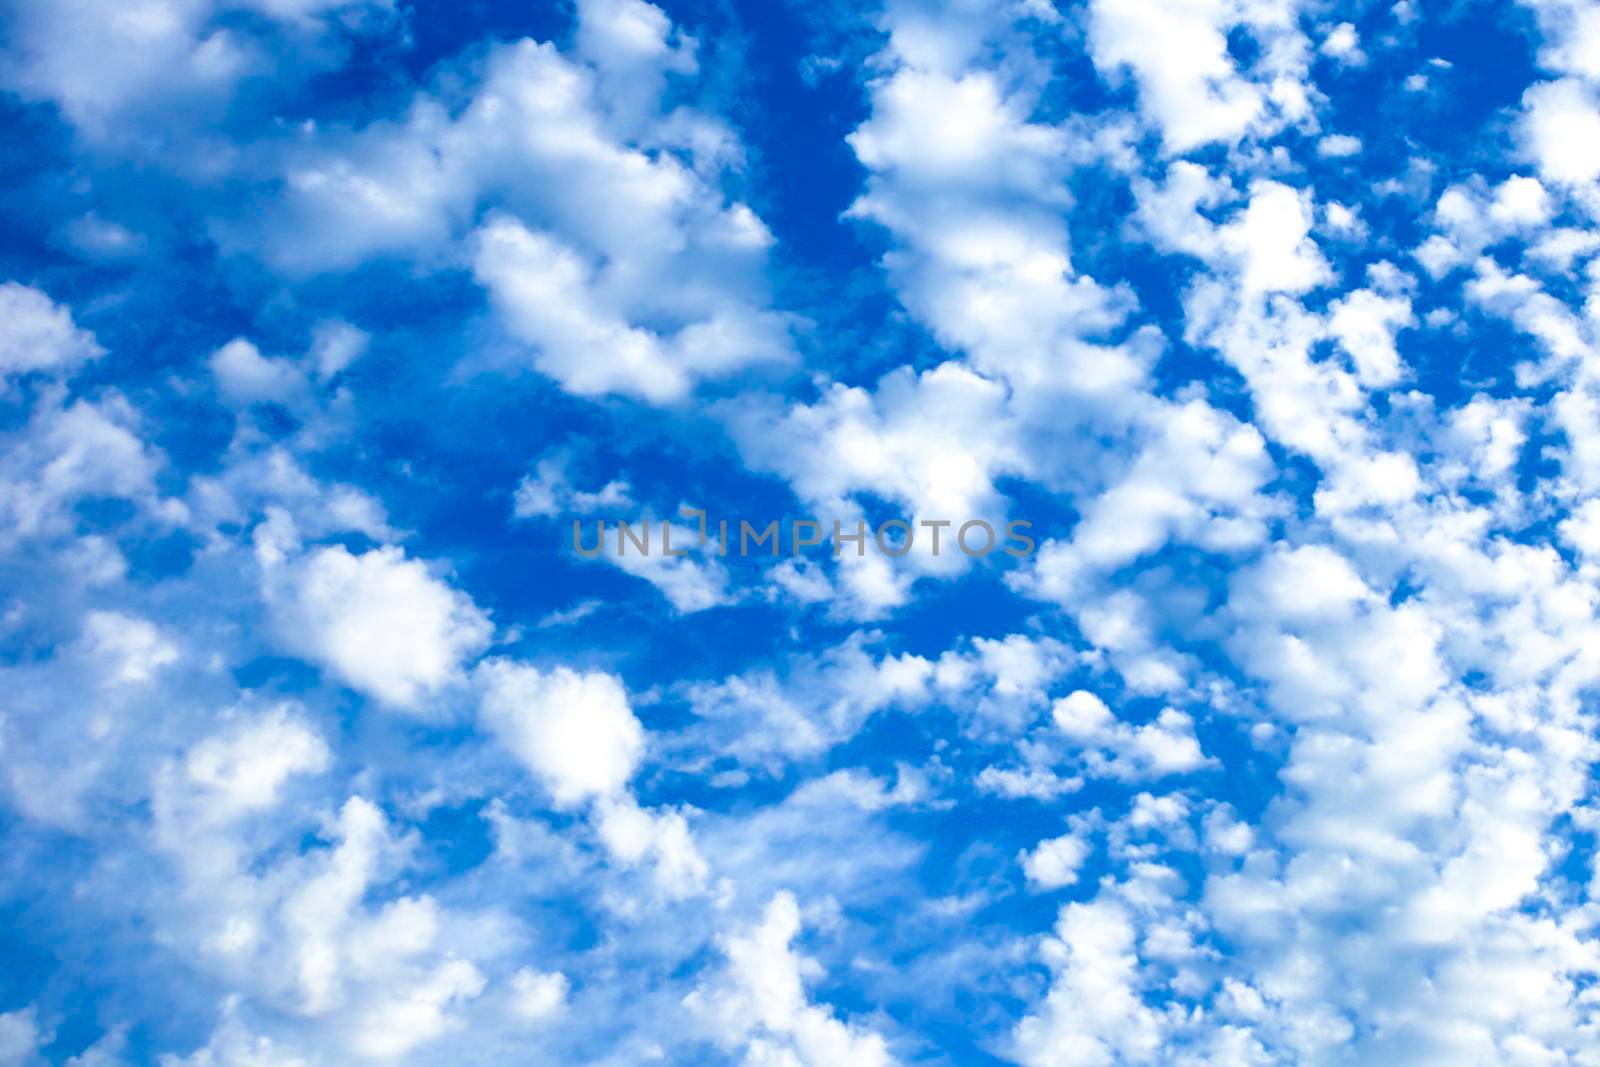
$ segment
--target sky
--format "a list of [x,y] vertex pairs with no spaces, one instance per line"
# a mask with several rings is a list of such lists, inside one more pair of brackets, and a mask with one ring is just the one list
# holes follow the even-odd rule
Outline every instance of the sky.
[[[863,0],[0,0],[0,1067],[524,1067],[528,1065],[1585,1067],[1600,1065],[1600,744],[1600,4],[1589,0]],[[951,546],[960,529],[998,533],[992,552]],[[649,555],[620,543],[617,523],[653,531]],[[737,542],[777,522],[778,552]]]

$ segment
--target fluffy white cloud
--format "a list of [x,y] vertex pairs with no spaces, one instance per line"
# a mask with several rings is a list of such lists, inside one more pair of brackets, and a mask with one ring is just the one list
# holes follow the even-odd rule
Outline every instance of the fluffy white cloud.
[[183,760],[183,773],[198,791],[197,814],[204,818],[229,817],[274,806],[280,789],[292,776],[319,773],[328,767],[332,755],[323,738],[287,705],[281,705],[261,715],[236,722],[227,731],[210,736],[190,749]]
[[[848,138],[862,164],[875,170],[894,170],[896,180],[917,186],[949,182],[977,185],[1006,182],[1042,187],[1051,175],[1051,158],[1064,150],[1064,136],[1058,129],[1028,123],[1018,101],[1006,99],[998,80],[988,71],[973,71],[958,77],[911,67],[886,80],[875,92],[873,118]],[[1021,170],[996,175],[992,162],[1001,157],[1022,164]]]
[[692,75],[697,71],[696,41],[674,26],[662,9],[643,0],[583,0],[578,6],[578,23],[575,38],[577,52],[600,72],[598,90],[610,110],[613,121],[629,128],[639,126],[658,109],[669,74]]
[[934,666],[925,658],[912,655],[885,655],[875,660],[870,653],[868,635],[856,634],[841,645],[820,654],[800,656],[787,664],[784,678],[770,670],[750,671],[713,684],[697,684],[689,690],[690,701],[716,749],[745,763],[757,764],[817,754],[852,737],[871,715],[895,706],[915,707],[927,699]]
[[1362,151],[1362,144],[1359,139],[1349,135],[1330,135],[1322,138],[1318,143],[1318,155],[1328,158],[1345,158],[1357,155]]
[[1486,255],[1474,263],[1475,275],[1464,288],[1467,297],[1490,313],[1504,318],[1533,338],[1549,357],[1542,366],[1523,371],[1523,378],[1530,381],[1549,377],[1565,368],[1590,358],[1596,350],[1594,326],[1574,313],[1566,304],[1550,295],[1538,281],[1526,274],[1508,274]]
[[[1137,79],[1142,105],[1170,153],[1181,154],[1208,143],[1235,141],[1281,112],[1287,118],[1299,118],[1306,112],[1305,89],[1300,83],[1305,71],[1307,44],[1294,25],[1292,4],[1237,5],[1219,0],[1189,0],[1158,6],[1135,0],[1096,0],[1090,12],[1090,46],[1095,65],[1106,75],[1129,68]],[[1254,78],[1240,71],[1229,51],[1227,33],[1246,25],[1264,47]],[[1337,54],[1351,54],[1353,45]]]
[[1525,150],[1543,176],[1558,184],[1591,182],[1600,176],[1600,106],[1592,89],[1575,78],[1537,84],[1523,95],[1524,114],[1521,126]]
[[804,980],[818,972],[815,964],[797,953],[791,944],[802,929],[798,902],[790,892],[774,895],[759,925],[720,940],[728,961],[727,973],[719,985],[699,987],[686,1001],[689,1008],[711,1020],[718,1043],[731,1051],[742,1051],[747,1063],[791,1064],[795,1067],[888,1067],[895,1062],[882,1036],[839,1020],[827,1007],[809,1001]]
[[158,628],[147,620],[111,611],[92,611],[85,617],[83,643],[90,656],[105,665],[107,682],[115,684],[148,682],[157,671],[177,661],[180,655],[178,647]]
[[1104,702],[1093,694],[1080,689],[1054,702],[1050,713],[1056,729],[1075,747],[1081,746],[1086,766],[1095,774],[1128,778],[1155,777],[1197,770],[1209,762],[1194,735],[1191,717],[1172,708],[1165,709],[1151,722],[1133,726],[1115,719]]
[[570,983],[562,972],[542,973],[529,968],[524,968],[513,975],[510,984],[515,997],[514,1008],[519,1017],[530,1022],[542,1022],[558,1015],[565,1010]]
[[[700,379],[756,363],[790,359],[789,317],[768,309],[762,269],[771,234],[747,206],[724,198],[716,176],[738,161],[737,145],[714,121],[684,107],[659,122],[666,73],[694,71],[691,46],[678,38],[659,8],[633,0],[582,4],[576,56],[530,40],[499,46],[489,53],[469,104],[459,110],[428,94],[417,97],[405,119],[311,138],[285,152],[286,191],[265,219],[222,220],[218,226],[232,246],[260,248],[282,269],[296,273],[349,267],[371,258],[401,255],[436,262],[454,240],[469,237],[471,266],[519,350],[512,362],[527,362],[579,395],[626,394],[652,402],[677,401]],[[652,138],[660,133],[693,157],[690,165]],[[613,210],[617,202],[630,205],[626,221]]]
[[1360,46],[1360,36],[1355,26],[1347,21],[1334,26],[1325,36],[1319,50],[1322,54],[1334,57],[1346,63],[1358,66],[1367,60]]
[[[1438,197],[1434,215],[1441,232],[1426,239],[1413,253],[1431,276],[1439,278],[1471,262],[1488,248],[1512,237],[1530,238],[1554,211],[1550,194],[1537,179],[1518,175],[1507,179],[1491,191],[1479,178],[1450,186]],[[1552,248],[1545,257],[1561,254]]]
[[[653,585],[678,613],[688,614],[730,603],[734,599],[727,590],[728,578],[726,568],[713,556],[712,539],[703,546],[698,544],[698,532],[688,527],[665,522],[653,523],[641,521],[629,523],[630,535],[624,535],[616,524],[608,526],[609,534],[600,541],[607,547],[599,559]],[[638,549],[631,537],[641,538],[649,547],[648,554]],[[585,531],[580,538],[586,542],[591,535]]]
[[274,550],[262,550],[266,595],[281,642],[301,655],[332,670],[342,681],[387,705],[404,711],[424,711],[427,699],[457,678],[462,662],[485,646],[493,630],[488,619],[467,596],[433,575],[424,563],[407,558],[400,548],[386,545],[357,555],[337,544],[281,560],[272,558]]
[[1069,542],[1047,541],[1036,554],[1031,568],[1015,584],[1043,598],[1069,602],[1094,572],[1111,570],[1158,549],[1171,540],[1181,540],[1224,551],[1250,546],[1262,538],[1261,520],[1271,507],[1257,495],[1269,476],[1270,464],[1262,437],[1253,426],[1243,425],[1199,401],[1161,412],[1164,419],[1122,479],[1082,506],[1083,517]]
[[42,291],[13,282],[0,283],[0,353],[0,384],[29,372],[69,372],[85,362],[103,355],[104,351],[91,334],[75,326],[69,308],[56,304]]
[[737,425],[743,450],[751,461],[777,470],[789,480],[799,496],[829,515],[850,516],[852,495],[869,493],[902,504],[906,518],[960,520],[991,513],[998,501],[993,482],[1003,474],[1021,472],[1026,462],[1016,439],[1003,385],[950,361],[918,375],[903,367],[882,379],[874,392],[834,384],[815,405],[792,407],[774,427],[767,412],[753,411]]
[[1041,953],[1053,972],[1053,981],[1043,1005],[1019,1024],[1015,1033],[1016,1059],[1027,1067],[1089,1067],[1120,1062],[1152,1062],[1165,1035],[1161,1017],[1141,999],[1135,927],[1124,907],[1111,901],[1065,905],[1058,916],[1055,934],[1042,942]]
[[602,673],[579,673],[563,666],[548,672],[500,658],[481,665],[476,675],[483,688],[481,711],[484,723],[510,752],[539,779],[559,805],[574,805],[593,798],[612,797],[623,791],[641,759],[645,745],[644,730],[630,708],[625,689],[615,677]]
[[[925,54],[930,28],[908,11],[897,10],[884,60],[892,72],[873,84],[871,116],[847,138],[871,177],[848,214],[880,223],[903,245],[883,261],[900,298],[945,347],[965,353],[979,372],[1026,389],[1111,403],[1142,380],[1150,353],[1138,345],[1116,346],[1086,341],[1117,328],[1129,310],[1129,294],[1107,289],[1073,269],[1060,211],[1068,204],[1063,188],[1071,141],[1068,130],[1028,121],[1037,93],[1025,84],[1012,88],[982,68],[964,72],[927,68],[950,57]],[[1055,373],[1064,360],[1073,368],[1069,375]]]
[[566,455],[556,454],[543,457],[538,461],[534,472],[523,477],[516,487],[513,498],[513,514],[518,518],[553,517],[569,519],[603,509],[614,515],[632,507],[629,484],[626,480],[614,479],[595,491],[577,490],[571,483]]
[[[204,1033],[201,1005],[224,1001],[210,1042],[166,1067],[306,1067],[353,1062],[691,1062],[709,1057],[788,1067],[998,1054],[1026,1064],[1586,1064],[1594,1045],[1593,691],[1600,680],[1600,279],[1583,133],[1596,87],[1587,6],[1534,0],[1550,82],[1530,89],[1520,121],[1528,174],[1433,149],[1367,182],[1405,132],[1346,125],[1347,64],[1371,64],[1360,83],[1438,85],[1429,107],[1454,114],[1446,65],[1417,53],[1413,3],[1355,17],[1278,2],[898,3],[871,13],[881,34],[819,34],[805,70],[861,73],[868,112],[848,141],[866,176],[849,218],[870,224],[909,365],[839,360],[837,320],[807,330],[808,373],[713,405],[754,474],[776,474],[805,509],[928,517],[948,508],[1051,522],[1032,567],[992,558],[931,597],[925,559],[629,562],[644,611],[738,605],[676,626],[740,627],[745,608],[781,622],[712,647],[705,664],[661,664],[660,647],[558,626],[594,608],[559,575],[507,606],[507,642],[537,642],[538,661],[474,662],[492,636],[485,614],[413,552],[332,542],[399,543],[376,491],[394,475],[371,430],[485,401],[469,374],[444,384],[404,347],[465,308],[481,362],[533,366],[573,393],[671,404],[788,342],[765,285],[771,237],[740,197],[795,225],[773,156],[745,172],[730,128],[701,110],[755,54],[720,32],[703,47],[643,0],[583,0],[567,45],[486,44],[432,68],[427,90],[389,118],[375,105],[315,112],[264,78],[195,80],[191,48],[217,37],[265,75],[263,39],[338,52],[371,8],[318,0],[102,7],[70,2],[7,15],[8,68],[68,111],[148,138],[150,113],[213,115],[191,95],[212,84],[228,116],[197,202],[212,217],[245,188],[260,217],[210,218],[231,296],[260,295],[256,251],[278,270],[259,337],[312,337],[304,356],[209,336],[182,370],[96,392],[88,337],[43,296],[11,297],[47,350],[0,435],[0,568],[18,587],[0,606],[3,747],[9,845],[26,858],[31,903],[67,941],[51,990],[69,987],[78,927],[109,939],[95,959],[139,954],[141,987],[113,1006],[176,1003],[181,1033]],[[566,400],[550,431],[606,434],[606,454],[669,439],[687,461],[584,480],[538,440],[512,507],[525,520],[630,507],[633,493],[716,492],[727,442],[699,438],[707,412]],[[372,305],[391,273],[468,290],[385,323],[372,374],[348,373],[365,335],[326,316]],[[60,47],[104,50],[104,83],[57,92],[39,30],[91,12],[167,18],[166,25],[90,27]],[[284,675],[271,650],[287,648],[379,703],[416,711],[476,698],[479,730],[350,713],[348,696]],[[103,139],[57,184],[67,219],[136,221],[98,161]],[[109,255],[134,237],[55,223],[113,284],[96,307],[144,307],[146,283]],[[53,995],[0,1019],[0,1051],[32,1067],[55,1019]],[[1081,114],[1084,61],[1131,75],[1140,113]],[[806,299],[808,242],[777,258],[786,292]],[[1071,889],[1049,932],[1017,892]],[[104,1067],[129,1055],[116,1028],[74,1062]],[[226,446],[186,421],[220,397]],[[829,634],[834,623],[894,612],[883,633]],[[1391,246],[1397,211],[1425,229],[1415,250]],[[454,462],[461,441],[430,434],[418,446]],[[1410,254],[1429,272],[1421,282],[1381,258]],[[373,265],[356,280],[303,275]],[[1459,356],[1465,388],[1438,385]]]
[[485,988],[485,979],[469,961],[456,959],[444,962],[434,971],[409,984],[400,987],[365,1010],[359,1018],[352,1045],[359,1054],[380,1059],[393,1059],[464,1024],[451,1010],[461,1003],[476,998]]
[[[61,4],[29,10],[13,29],[19,38],[5,77],[10,86],[30,96],[53,100],[71,121],[95,136],[109,136],[120,113],[168,94],[196,99],[208,93],[226,94],[252,63],[243,41],[223,27],[209,24],[214,7],[210,0],[137,0],[129,4],[110,4],[95,0],[66,0]],[[105,61],[112,54],[122,58],[114,64]]]
[[1019,858],[1028,882],[1039,889],[1048,891],[1075,884],[1079,877],[1079,869],[1090,854],[1090,846],[1084,839],[1072,833],[1041,841],[1032,851],[1024,852]]
[[170,166],[175,143],[182,144],[195,129],[224,115],[240,81],[248,76],[273,74],[290,83],[305,70],[324,68],[338,52],[321,39],[325,18],[342,9],[341,29],[362,31],[368,19],[380,28],[393,0],[128,0],[63,0],[59,3],[21,8],[8,19],[9,47],[0,74],[6,87],[26,97],[53,102],[80,133],[100,143],[132,148]]
[[1388,386],[1398,380],[1402,373],[1402,364],[1395,345],[1395,334],[1399,329],[1416,324],[1410,301],[1402,296],[1385,296],[1368,289],[1354,291],[1332,303],[1329,328],[1354,361],[1357,379],[1368,388]]
[[[158,840],[182,871],[181,899],[160,911],[170,944],[188,953],[200,971],[224,975],[238,992],[223,1004],[222,1020],[208,1045],[180,1063],[284,1067],[357,1058],[395,1059],[462,1026],[462,1011],[482,993],[488,981],[468,955],[477,951],[468,917],[445,908],[429,895],[398,895],[389,888],[409,860],[417,840],[368,800],[353,796],[324,818],[319,836],[329,843],[299,852],[291,845],[303,835],[295,820],[269,817],[287,780],[325,768],[328,750],[299,713],[281,706],[261,714],[241,716],[190,749],[181,765],[168,766],[157,786]],[[261,1020],[263,1035],[253,1034],[242,1015],[246,1006],[272,1008]]]
[[1600,18],[1593,6],[1580,0],[1521,0],[1525,5],[1534,9],[1544,33],[1543,47],[1539,55],[1540,64],[1554,71],[1582,76],[1592,80],[1600,80]]
[[1331,279],[1329,268],[1310,236],[1313,223],[1310,196],[1277,182],[1263,181],[1252,184],[1248,206],[1217,233],[1224,247],[1239,257],[1242,285],[1246,295],[1280,292],[1300,293]]
[[131,501],[162,524],[181,522],[187,515],[179,503],[161,498],[155,479],[164,464],[164,457],[143,440],[140,416],[122,395],[113,392],[93,401],[81,399],[65,404],[61,395],[53,392],[37,403],[26,426],[7,435],[9,447],[0,455],[0,538],[9,539],[67,533],[77,526],[71,508],[86,497],[108,497]]
[[653,812],[641,808],[628,797],[618,800],[604,800],[598,808],[598,829],[602,843],[615,858],[628,865],[635,865],[648,858],[652,861],[656,881],[670,897],[684,897],[705,887],[710,869],[693,840],[687,821],[681,813],[673,811]]
[[219,391],[228,402],[244,405],[260,402],[288,403],[302,398],[309,387],[303,372],[290,361],[282,358],[264,356],[255,345],[243,338],[238,338],[223,346],[213,353],[208,362]]
[[601,294],[595,266],[551,235],[532,231],[516,220],[502,218],[487,224],[476,233],[475,276],[487,287],[512,334],[535,347],[534,364],[577,395],[625,393],[658,403],[682,398],[697,377],[720,374],[754,361],[787,359],[786,329],[781,319],[731,308],[687,325],[669,337],[629,324],[624,312]]
[[334,377],[353,363],[365,353],[371,336],[365,331],[349,323],[338,320],[325,320],[316,324],[309,358],[319,377],[324,380]]

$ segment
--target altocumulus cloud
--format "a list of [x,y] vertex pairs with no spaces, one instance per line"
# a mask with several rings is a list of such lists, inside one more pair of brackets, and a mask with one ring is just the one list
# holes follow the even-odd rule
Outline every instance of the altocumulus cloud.
[[[7,146],[0,264],[0,1067],[506,1067],[530,1063],[768,1065],[1600,1065],[1596,688],[1600,680],[1600,8],[1592,0],[1316,5],[1297,0],[1017,2],[445,4],[426,0],[65,0],[0,4],[0,118]],[[1029,522],[1032,552],[834,552],[827,533],[898,520]],[[813,552],[724,554],[695,537],[699,516],[819,524]],[[649,521],[687,555],[578,555],[571,522]]]

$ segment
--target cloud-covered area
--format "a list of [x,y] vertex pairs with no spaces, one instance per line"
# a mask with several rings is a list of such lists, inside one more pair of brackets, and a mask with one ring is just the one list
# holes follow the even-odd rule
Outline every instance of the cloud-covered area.
[[[0,1067],[509,1067],[513,1065],[1327,1065],[1600,1067],[1600,296],[1600,7],[1592,0],[1324,3],[1302,0],[448,3],[425,0],[0,0]],[[1027,550],[967,552],[967,523],[1027,530]],[[946,522],[893,551],[839,533]],[[782,550],[721,551],[776,519]],[[619,521],[648,531],[655,553],[618,555]]]

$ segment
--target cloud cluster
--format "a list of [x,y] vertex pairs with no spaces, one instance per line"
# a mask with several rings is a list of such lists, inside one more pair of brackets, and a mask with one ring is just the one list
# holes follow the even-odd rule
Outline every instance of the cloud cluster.
[[[772,12],[585,0],[566,10],[480,4],[441,10],[369,0],[70,0],[0,7],[0,72],[16,233],[0,264],[0,893],[18,966],[0,987],[0,1064],[195,1067],[566,1063],[1171,1065],[1597,1064],[1600,565],[1600,22],[1577,0],[1525,0],[1511,11],[1320,8],[1273,0],[891,3]],[[726,557],[700,544],[684,509],[748,519],[1030,521],[1035,553]],[[579,557],[569,524],[647,520],[689,554]],[[1490,36],[1515,59],[1487,72],[1465,38]]]

